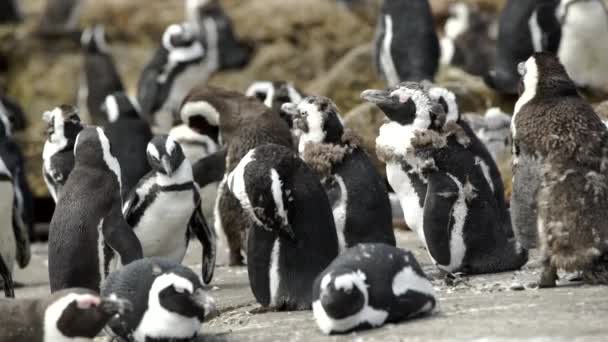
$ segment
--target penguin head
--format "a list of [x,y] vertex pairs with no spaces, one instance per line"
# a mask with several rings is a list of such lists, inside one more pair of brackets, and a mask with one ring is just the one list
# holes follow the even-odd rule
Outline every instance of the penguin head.
[[205,50],[199,38],[200,38],[195,26],[190,23],[182,23],[180,24],[173,24],[167,27],[162,37],[162,47],[167,53],[167,64],[175,66],[200,62],[205,55]]
[[65,144],[65,147],[70,147],[70,142],[74,142],[77,136],[83,128],[83,126],[78,115],[78,111],[75,107],[67,105],[62,105],[50,111],[43,112],[43,119],[47,125],[46,131],[47,141],[53,144]]
[[140,118],[139,110],[138,106],[135,101],[131,99],[123,92],[116,92],[107,96],[101,108],[102,112],[107,116],[109,122],[114,122],[121,119],[136,119]]
[[121,169],[108,138],[101,127],[92,126],[83,129],[76,137],[74,145],[74,153],[75,167],[78,165],[84,165],[98,169],[105,169],[111,171],[115,176],[117,181],[121,186]]
[[105,33],[105,29],[103,25],[95,25],[94,27],[90,27],[85,29],[81,37],[81,45],[83,49],[86,53],[110,54],[110,49],[107,43]]
[[198,277],[189,269],[183,266],[179,266],[156,276],[149,290],[148,305],[148,311],[152,312],[159,311],[171,312],[189,318],[196,318],[202,322],[206,315],[215,311],[215,303],[214,299],[206,294]]
[[183,123],[189,127],[193,131],[197,134],[207,136],[217,144],[219,140],[220,108],[218,108],[216,102],[205,94],[198,94],[193,91],[185,98],[180,110],[180,117]]
[[170,176],[179,169],[182,163],[186,161],[183,151],[179,143],[174,140],[171,136],[165,135],[162,135],[155,137],[149,142],[146,150],[149,163],[151,167],[155,172]]
[[86,289],[74,288],[57,292],[52,295],[44,312],[44,330],[45,340],[61,340],[85,338],[90,339],[94,338],[105,327],[109,320],[118,315],[123,315],[132,310],[132,305],[128,300],[120,299],[115,296],[111,296],[107,298],[102,298],[94,292]]
[[519,88],[520,98],[519,103],[523,98],[529,100],[537,96],[549,97],[562,96],[569,96],[577,94],[577,90],[575,85],[568,75],[564,67],[559,60],[554,54],[546,52],[535,53],[524,62],[518,63],[518,72],[521,77]]
[[245,94],[250,97],[254,97],[261,101],[268,107],[276,111],[288,124],[290,128],[293,128],[293,117],[282,110],[282,105],[286,103],[293,103],[297,104],[302,100],[303,96],[302,92],[295,88],[293,84],[285,81],[277,81],[273,82],[267,81],[256,81],[247,90]]
[[329,98],[318,96],[307,96],[298,103],[287,103],[282,105],[282,110],[293,118],[293,131],[296,136],[300,138],[300,152],[302,152],[306,143],[340,143],[344,130],[343,123],[336,106]]
[[460,115],[456,98],[455,94],[449,90],[445,88],[433,85],[430,85],[428,90],[430,98],[441,106],[446,114],[445,122],[456,122],[460,121]]
[[319,285],[319,301],[326,315],[335,320],[350,317],[359,313],[368,303],[368,293],[365,274],[359,270],[355,271],[351,270],[338,270],[327,274],[322,277]]

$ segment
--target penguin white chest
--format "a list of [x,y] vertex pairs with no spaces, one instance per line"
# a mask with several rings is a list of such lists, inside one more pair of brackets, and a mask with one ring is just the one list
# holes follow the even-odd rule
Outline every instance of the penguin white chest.
[[12,181],[8,180],[0,182],[0,253],[10,269],[12,269],[16,253],[16,243],[12,224],[13,212],[13,203],[14,202]]
[[397,195],[399,199],[404,215],[404,218],[408,226],[417,233],[420,240],[426,245],[423,229],[423,208],[420,204],[420,202],[411,180],[398,162],[390,162],[386,164],[386,172],[389,183]]
[[144,257],[159,256],[166,257],[177,262],[181,262],[186,252],[186,232],[189,222],[194,210],[194,206],[192,190],[185,191],[165,192],[159,193],[157,197],[144,214],[135,228],[135,232],[142,244]]
[[332,210],[339,243],[340,251],[343,251],[346,247],[345,234],[345,230],[347,213],[348,195],[346,186],[342,177],[338,175],[334,175],[335,180],[340,190],[340,195]]

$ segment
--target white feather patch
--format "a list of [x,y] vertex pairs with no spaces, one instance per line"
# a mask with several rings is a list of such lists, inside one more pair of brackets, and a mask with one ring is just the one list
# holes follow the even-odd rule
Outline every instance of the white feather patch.
[[346,248],[345,233],[344,234],[346,221],[348,201],[348,194],[346,186],[342,177],[337,174],[333,175],[340,188],[340,197],[336,205],[333,209],[333,213],[335,224],[340,250],[341,252]]
[[430,281],[424,277],[420,276],[413,270],[411,266],[405,266],[402,270],[397,273],[394,278],[392,284],[392,289],[395,296],[400,296],[406,293],[410,290],[416,291],[434,297],[435,294],[434,289]]
[[323,129],[324,119],[323,114],[319,110],[315,104],[312,104],[306,101],[298,103],[298,109],[301,114],[307,114],[305,119],[308,125],[308,132],[304,132],[300,131],[300,137],[298,149],[300,154],[304,153],[304,150],[307,143],[321,143],[325,140],[326,133]]
[[110,143],[104,132],[102,128],[96,127],[103,152],[103,158],[106,164],[110,170],[114,173],[116,177],[120,187],[122,187],[121,178],[121,171],[119,163],[115,156],[111,152],[110,147]]
[[278,237],[275,241],[271,252],[269,270],[269,284],[270,302],[271,306],[275,306],[277,303],[277,295],[280,284],[279,262],[280,254],[280,243]]
[[109,122],[113,122],[117,121],[120,115],[118,104],[115,97],[112,95],[110,95],[106,97],[105,102],[108,120]]
[[489,186],[493,193],[494,193],[494,185],[491,178],[490,173],[489,166],[486,164],[484,160],[479,157],[475,157],[475,164],[479,166]]
[[251,162],[255,161],[254,154],[256,149],[252,149],[245,155],[229,175],[227,180],[228,188],[239,201],[242,207],[259,226],[266,227],[262,222],[255,214],[246,189],[246,180],[244,174],[246,166]]
[[47,307],[44,313],[43,337],[43,341],[66,342],[83,342],[92,341],[88,338],[69,337],[62,334],[57,327],[57,323],[63,312],[72,302],[77,301],[78,303],[83,302],[99,302],[99,298],[89,294],[82,294],[70,293],[60,298]]
[[[272,92],[274,88],[272,82],[266,81],[257,81],[255,82],[249,86],[245,93],[246,96],[250,97],[254,97],[258,94],[264,95],[263,96],[263,101],[266,105],[266,99],[270,96],[267,96]],[[269,108],[270,106],[267,105]]]
[[284,205],[282,193],[282,182],[278,173],[275,169],[271,168],[270,170],[271,184],[271,189],[276,209],[278,216],[282,219],[283,225],[287,226],[289,224],[287,212]]
[[391,48],[393,37],[393,23],[392,19],[389,15],[385,15],[384,20],[384,35],[381,48],[380,54],[379,56],[380,60],[380,64],[386,78],[389,87],[394,86],[400,82],[399,77],[396,70],[395,64],[393,60],[391,52]]
[[181,118],[183,122],[187,123],[191,117],[196,116],[201,116],[211,125],[215,126],[219,126],[219,120],[220,116],[216,108],[206,101],[197,101],[195,102],[188,102],[182,107],[181,112]]
[[514,111],[512,116],[511,125],[511,130],[512,136],[515,141],[516,137],[516,117],[519,112],[523,106],[534,98],[536,94],[536,89],[538,82],[538,71],[535,59],[534,57],[530,57],[525,63],[525,74],[523,77],[524,88],[525,87],[524,91],[517,101],[515,105]]
[[445,102],[447,104],[448,110],[446,117],[446,122],[455,122],[459,120],[460,116],[455,94],[447,89],[440,87],[432,87],[429,91],[429,95],[433,100],[438,101],[442,98]]
[[451,272],[457,269],[461,266],[463,260],[466,252],[466,246],[464,242],[463,230],[468,210],[466,203],[466,196],[463,184],[454,176],[448,173],[448,175],[457,186],[459,189],[458,197],[453,206],[451,214],[452,215],[453,225],[451,228],[450,249],[450,261],[449,265],[445,265],[437,264],[438,267],[446,271]]
[[418,89],[413,89],[401,86],[391,92],[390,96],[398,96],[401,103],[404,103],[410,99],[412,100],[416,107],[416,116],[414,121],[412,125],[417,128],[424,129],[428,128],[431,124],[430,112],[432,105],[430,98],[422,91]]

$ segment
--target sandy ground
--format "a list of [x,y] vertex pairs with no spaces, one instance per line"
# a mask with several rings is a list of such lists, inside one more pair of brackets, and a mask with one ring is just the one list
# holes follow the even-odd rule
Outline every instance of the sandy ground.
[[[203,324],[201,330],[205,336],[201,340],[256,341],[399,341],[456,340],[497,341],[518,340],[551,341],[608,341],[608,286],[589,286],[563,281],[558,288],[538,290],[532,286],[538,276],[539,268],[534,259],[538,253],[533,253],[532,260],[521,271],[461,278],[455,285],[448,286],[430,262],[426,252],[418,242],[414,233],[397,231],[398,245],[412,251],[433,281],[439,300],[439,310],[430,317],[385,326],[381,328],[339,336],[325,336],[318,329],[310,311],[290,312],[250,313],[258,307],[249,287],[246,268],[227,267],[225,254],[220,252],[218,265],[210,290],[217,302],[221,315]],[[26,285],[15,292],[17,297],[37,297],[49,294],[47,267],[47,248],[45,244],[34,244],[32,263],[24,270],[16,271],[15,280]],[[200,273],[200,245],[193,241],[184,262]]]

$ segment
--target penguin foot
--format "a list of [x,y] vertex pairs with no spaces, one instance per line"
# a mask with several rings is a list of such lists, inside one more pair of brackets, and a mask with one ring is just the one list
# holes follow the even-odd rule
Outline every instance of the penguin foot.
[[460,272],[453,273],[447,272],[446,271],[444,278],[445,284],[448,286],[456,286],[462,284],[466,284],[468,280],[464,273]]
[[269,306],[261,306],[248,311],[251,314],[262,314],[275,311],[275,309]]
[[558,279],[557,270],[554,266],[545,265],[543,269],[542,273],[540,277],[539,284],[538,283],[539,288],[548,288],[555,287]]

